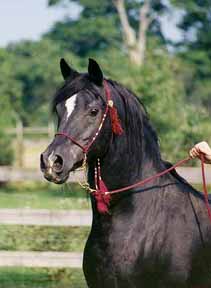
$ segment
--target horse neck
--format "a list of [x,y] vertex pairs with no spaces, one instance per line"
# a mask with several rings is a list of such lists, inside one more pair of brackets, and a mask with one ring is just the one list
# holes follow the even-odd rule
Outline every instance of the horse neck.
[[[122,97],[120,88],[115,95],[115,90],[112,90],[112,96],[116,102],[120,119],[125,119],[122,123],[124,129],[124,133],[118,136],[114,134],[111,142],[109,142],[109,147],[106,154],[100,159],[101,165],[101,172],[102,178],[108,189],[108,190],[112,190],[129,186],[130,185],[142,180],[149,176],[153,175],[160,171],[164,168],[160,157],[160,153],[156,135],[151,125],[144,109],[140,104],[137,99],[126,90],[122,92],[127,95],[123,96]],[[94,176],[94,169],[96,166],[96,161],[89,163],[88,181],[91,187],[95,189]],[[128,204],[133,202],[133,193],[130,193],[131,197],[128,197]],[[111,198],[116,198],[118,201],[122,196],[124,199],[124,193]],[[95,206],[93,205],[93,210]]]
[[[115,136],[105,156],[100,159],[101,165],[101,172],[102,178],[106,185],[108,190],[112,190],[128,186],[144,179],[149,176],[153,175],[161,171],[164,167],[164,166],[160,158],[160,154],[156,139],[153,139],[148,127],[143,126],[143,133],[141,133],[133,139],[130,139],[130,145],[128,145],[128,135],[126,134],[119,136]],[[88,177],[88,181],[93,188],[94,186],[94,169],[96,162],[90,163]]]

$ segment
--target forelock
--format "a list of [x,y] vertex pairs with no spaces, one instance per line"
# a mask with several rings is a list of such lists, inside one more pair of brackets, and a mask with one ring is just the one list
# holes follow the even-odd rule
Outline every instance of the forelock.
[[52,102],[52,112],[55,112],[56,110],[56,106],[60,103],[66,100],[72,96],[79,93],[79,92],[84,90],[87,93],[92,94],[96,97],[97,97],[101,96],[99,92],[99,89],[94,85],[90,81],[87,74],[80,74],[77,78],[71,81],[70,80],[66,80],[63,86],[59,89],[58,90],[55,95]]

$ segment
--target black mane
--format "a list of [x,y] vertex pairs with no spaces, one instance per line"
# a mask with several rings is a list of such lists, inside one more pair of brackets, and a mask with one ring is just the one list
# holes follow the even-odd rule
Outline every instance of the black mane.
[[[115,81],[108,79],[107,81],[109,84],[111,90],[111,94],[114,101],[117,106],[118,111],[125,125],[124,129],[126,130],[128,137],[128,152],[131,157],[135,155],[134,149],[139,150],[140,155],[142,155],[143,148],[142,145],[142,137],[148,137],[150,141],[150,145],[153,145],[154,154],[150,156],[152,156],[155,161],[160,169],[167,169],[173,166],[172,164],[164,160],[162,160],[160,152],[159,140],[156,131],[150,122],[150,118],[144,105],[142,101],[135,94],[125,87]],[[52,104],[52,111],[55,112],[57,104],[67,99],[79,91],[84,90],[90,91],[97,97],[99,97],[99,89],[94,85],[90,81],[88,74],[80,74],[77,78],[71,81],[67,79],[64,84],[57,92],[54,97]],[[192,191],[192,193],[201,198],[204,199],[203,194],[194,188],[182,177],[174,169],[170,173],[173,177],[181,183],[187,185]]]
[[[109,79],[108,81],[112,88],[112,95],[117,92],[121,98],[121,99],[124,104],[125,116],[127,125],[126,127],[128,135],[129,140],[128,144],[130,148],[129,147],[129,152],[132,156],[133,151],[132,147],[136,147],[136,149],[140,149],[140,155],[142,152],[143,147],[138,147],[137,142],[142,143],[141,137],[146,136],[150,138],[151,145],[153,146],[154,155],[151,156],[158,162],[158,167],[164,167],[165,170],[173,166],[170,162],[166,161],[161,158],[160,150],[159,141],[155,128],[151,124],[149,115],[142,101],[131,91],[115,81]],[[197,190],[190,184],[181,176],[177,172],[174,168],[170,173],[175,179],[189,188],[192,194],[201,199],[204,200],[204,194]],[[211,196],[209,196],[209,201],[211,204]],[[119,105],[118,110],[121,109]]]
[[[142,186],[132,185],[146,179],[170,168],[172,164],[162,159],[160,149],[158,137],[143,103],[128,89],[114,81],[104,79],[100,67],[95,60],[89,59],[88,74],[81,74],[72,69],[62,58],[60,64],[62,75],[66,81],[56,94],[52,102],[53,109],[57,114],[59,122],[57,135],[41,155],[41,169],[46,179],[57,184],[66,183],[71,171],[78,169],[85,158],[87,166],[87,183],[92,190],[90,196],[93,217],[91,229],[84,251],[83,264],[83,269],[88,287],[96,288],[133,287],[181,287],[206,285],[210,288],[211,280],[208,276],[211,269],[209,258],[211,250],[211,228],[204,203],[204,196],[194,188],[174,170],[161,177],[153,178],[148,184],[144,181]],[[114,110],[108,109],[107,117],[100,127],[101,116],[105,110],[108,91],[103,87],[103,80],[106,81],[123,130],[122,135],[117,135],[113,125],[117,122],[112,118]],[[78,93],[72,100],[73,106],[68,106],[64,101]],[[101,131],[95,140],[94,135],[98,135],[99,126]]]

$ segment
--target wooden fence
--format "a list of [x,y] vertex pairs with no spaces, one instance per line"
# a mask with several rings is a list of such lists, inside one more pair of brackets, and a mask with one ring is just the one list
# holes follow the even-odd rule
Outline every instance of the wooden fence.
[[[29,170],[19,169],[12,167],[5,167],[1,166],[0,169],[0,182],[17,181],[24,181],[28,180],[33,181],[43,181],[43,176],[41,172],[36,170],[37,171]],[[177,172],[189,182],[193,184],[201,184],[202,182],[201,169],[200,167],[179,167],[178,169],[177,167]],[[69,182],[77,182],[83,178],[83,174],[80,172],[71,172],[69,179]],[[211,170],[210,165],[206,165],[206,179],[208,184],[211,184]]]
[[[17,168],[10,166],[0,166],[0,182],[10,182],[29,181],[45,181],[42,173],[38,170],[33,170]],[[68,180],[69,182],[73,182],[74,183],[82,180],[83,178],[83,173],[77,171],[75,172],[71,172]]]
[[17,121],[16,123],[16,127],[14,128],[8,128],[5,132],[10,135],[14,136],[16,140],[16,149],[15,147],[16,153],[16,163],[19,168],[23,167],[24,159],[24,139],[25,137],[31,135],[29,136],[35,135],[44,136],[47,138],[52,139],[54,136],[55,130],[53,122],[49,122],[48,126],[46,127],[24,127],[22,122],[21,121]]
[[[0,209],[0,224],[5,225],[35,225],[58,226],[87,226],[91,225],[91,211],[81,211],[41,210],[19,209]],[[82,253],[56,252],[38,252],[0,251],[0,267],[11,267],[15,266],[24,267],[55,267],[82,268],[82,260],[83,256]],[[34,180],[39,181],[43,178],[40,172],[33,172],[20,170],[15,170],[9,167],[0,168],[0,182],[11,181],[17,181]],[[200,168],[194,168],[180,167],[177,171],[190,182],[196,184],[201,184],[201,172]],[[70,181],[74,182],[81,178],[81,174],[75,173],[70,176]],[[211,169],[207,167],[206,171],[207,183],[211,184]]]
[[46,267],[53,268],[82,268],[82,263],[83,255],[82,253],[66,252],[37,252],[31,251],[33,252],[5,251],[0,251],[0,267],[33,267],[48,268]]
[[[43,209],[39,210],[25,209],[0,209],[0,224],[13,225],[35,225],[44,226],[42,225],[51,226],[90,226],[92,221],[91,211],[81,210],[73,210],[69,211],[59,210],[49,210]],[[82,264],[83,254],[79,252],[53,252],[45,251],[47,252],[23,251],[0,251],[0,267],[47,267],[51,268],[55,267],[60,268],[82,268]]]
[[0,209],[0,224],[13,225],[28,225],[51,226],[90,226],[92,221],[91,211],[87,210],[58,210],[36,209]]

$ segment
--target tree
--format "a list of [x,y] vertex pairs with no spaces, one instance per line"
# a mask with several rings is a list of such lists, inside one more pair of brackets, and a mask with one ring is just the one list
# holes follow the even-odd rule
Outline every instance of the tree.
[[[70,20],[57,24],[47,36],[55,40],[63,39],[64,45],[72,49],[73,52],[78,54],[81,56],[85,56],[92,51],[100,51],[111,47],[118,47],[122,49],[124,44],[130,59],[132,63],[141,66],[145,58],[146,54],[147,36],[157,36],[161,41],[165,40],[162,36],[158,14],[159,16],[166,11],[166,7],[161,0],[148,0],[142,1],[138,0],[134,1],[126,0],[102,1],[104,0],[79,0],[74,2],[83,7],[81,14],[77,20]],[[52,5],[64,3],[64,0],[53,1],[49,0],[49,5]],[[121,36],[120,31],[122,31],[123,41]]]
[[211,44],[211,1],[207,0],[191,0],[187,1],[177,0],[171,0],[174,5],[184,10],[185,12],[180,22],[179,27],[183,30],[184,34],[184,41],[181,43],[179,43],[182,48],[182,53],[180,53],[181,57],[189,64],[191,72],[191,76],[188,81],[186,86],[188,99],[190,101],[194,101],[197,105],[201,104],[208,110],[211,116],[211,54],[210,50]]
[[199,113],[198,108],[192,104],[186,101],[185,83],[183,80],[183,72],[186,68],[184,62],[178,57],[174,55],[169,55],[164,48],[159,50],[159,53],[152,47],[147,50],[147,63],[141,67],[131,65],[130,61],[124,54],[116,49],[107,50],[102,53],[98,59],[103,68],[105,75],[123,84],[136,94],[146,107],[154,127],[155,127],[159,137],[163,158],[175,162],[187,156],[187,152],[191,145],[203,139],[211,140],[209,125],[210,125],[205,109],[201,108]]
[[[161,3],[161,1],[157,1],[156,6],[154,1],[146,0],[139,4],[139,7],[136,7],[136,10],[138,10],[138,20],[136,20],[138,23],[138,29],[135,29],[130,23],[126,9],[126,4],[124,0],[113,0],[114,4],[116,8],[120,19],[123,37],[126,48],[127,46],[129,56],[132,63],[142,67],[146,55],[147,37],[148,31],[151,25],[156,18],[155,13],[155,5],[158,12],[164,11],[164,7]],[[137,14],[137,11],[134,10],[135,14]],[[141,2],[139,1],[133,1],[136,2]]]
[[14,68],[15,60],[14,56],[5,49],[1,48],[0,51],[0,76],[1,74],[0,81],[0,105],[1,109],[0,118],[0,127],[9,126],[10,126],[15,123],[13,122],[16,120],[15,115],[16,108],[20,107],[21,105],[22,87],[22,83],[16,79],[15,74]]
[[[65,53],[61,50],[60,46],[53,42],[45,39],[38,42],[33,42],[27,41],[12,45],[7,48],[7,52],[11,57],[10,69],[11,73],[9,81],[16,83],[22,88],[18,91],[13,84],[7,86],[8,92],[11,96],[10,104],[12,108],[19,116],[24,125],[39,124],[47,124],[49,116],[49,109],[52,98],[57,88],[61,82],[62,78],[60,75],[59,64],[59,58],[64,57],[69,58],[73,61],[77,61],[75,56],[70,53]],[[5,69],[2,73],[5,74]]]
[[[118,21],[114,6],[113,7],[112,1],[96,0],[82,0],[78,1],[73,1],[83,7],[78,19],[74,20],[70,19],[66,19],[63,21],[56,23],[52,28],[45,36],[55,41],[60,44],[63,49],[70,51],[82,57],[86,57],[92,53],[100,53],[100,51],[104,50],[112,46],[120,48],[121,39],[121,35],[118,26]],[[65,1],[62,0],[58,1],[49,1],[49,5],[59,4],[71,1]]]

